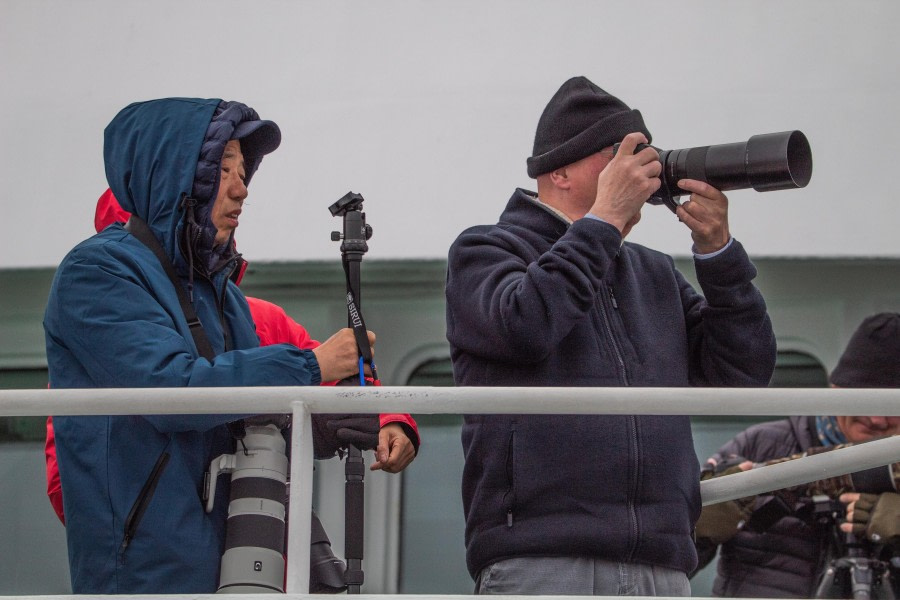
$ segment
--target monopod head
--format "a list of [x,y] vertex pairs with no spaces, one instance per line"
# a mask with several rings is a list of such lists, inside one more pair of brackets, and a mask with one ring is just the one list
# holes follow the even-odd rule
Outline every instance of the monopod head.
[[328,208],[333,216],[343,216],[343,232],[333,231],[331,235],[332,241],[342,241],[341,250],[345,259],[357,260],[369,250],[366,241],[372,237],[372,227],[366,223],[365,215],[362,211],[363,198],[360,194],[349,192]]
[[354,193],[351,191],[346,194],[328,208],[333,216],[344,216],[348,211],[355,210],[361,210],[364,199],[361,194]]

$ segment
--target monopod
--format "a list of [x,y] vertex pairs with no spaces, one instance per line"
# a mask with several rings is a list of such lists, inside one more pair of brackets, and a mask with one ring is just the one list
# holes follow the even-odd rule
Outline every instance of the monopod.
[[[372,236],[372,228],[366,222],[362,209],[364,198],[359,194],[349,192],[328,208],[333,216],[341,216],[343,220],[343,232],[334,231],[331,235],[332,241],[341,241],[340,251],[347,282],[347,292],[348,326],[353,329],[360,355],[358,380],[351,378],[343,380],[339,385],[367,385],[363,368],[367,365],[371,368],[373,385],[379,384],[366,329],[360,307],[360,269],[363,256],[368,250],[367,241]],[[345,581],[348,593],[358,594],[364,579],[362,564],[364,545],[364,481],[365,466],[361,450],[350,443],[347,449],[347,459],[345,465],[345,555],[346,562]]]

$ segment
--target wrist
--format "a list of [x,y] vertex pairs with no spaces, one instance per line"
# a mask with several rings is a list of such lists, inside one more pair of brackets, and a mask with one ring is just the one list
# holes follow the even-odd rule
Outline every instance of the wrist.
[[320,375],[320,382],[327,382],[336,379],[328,369],[325,363],[326,357],[320,353],[319,348],[311,349],[311,351],[315,357],[316,362]]
[[702,241],[694,240],[693,254],[700,256],[713,255],[718,253],[725,249],[730,243],[732,238],[728,235],[723,239],[718,239],[712,242],[708,241]]
[[629,220],[615,217],[617,216],[602,215],[594,211],[589,211],[584,217],[610,224],[618,230],[620,234],[622,233]]

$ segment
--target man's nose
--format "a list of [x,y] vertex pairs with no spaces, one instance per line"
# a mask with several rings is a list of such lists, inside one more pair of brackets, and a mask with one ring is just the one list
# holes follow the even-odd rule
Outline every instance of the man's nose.
[[245,200],[248,195],[248,191],[246,185],[243,180],[238,178],[231,190],[232,192],[232,198],[237,201],[242,202]]

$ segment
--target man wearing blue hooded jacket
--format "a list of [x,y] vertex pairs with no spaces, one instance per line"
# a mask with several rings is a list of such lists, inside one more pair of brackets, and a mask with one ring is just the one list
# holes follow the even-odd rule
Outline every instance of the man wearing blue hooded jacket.
[[[447,324],[455,382],[460,385],[497,386],[767,386],[774,368],[775,339],[763,298],[751,281],[757,273],[740,243],[729,235],[726,196],[702,181],[682,180],[677,183],[692,195],[676,209],[678,218],[689,230],[694,243],[695,267],[705,298],[692,288],[667,255],[624,240],[639,220],[644,203],[659,187],[661,166],[654,148],[638,148],[652,139],[640,113],[582,76],[567,80],[550,100],[538,123],[532,156],[527,161],[528,175],[537,179],[537,193],[517,188],[496,224],[471,227],[461,234],[450,248],[446,288]],[[629,415],[498,415],[467,415],[461,432],[465,459],[462,488],[466,525],[467,566],[480,594],[691,595],[687,577],[698,561],[691,534],[700,510],[699,469],[687,416]]]
[[[358,371],[356,342],[350,329],[343,329],[313,351],[285,344],[260,347],[245,298],[228,277],[239,261],[232,241],[250,180],[264,155],[278,148],[281,130],[244,104],[213,99],[172,98],[132,104],[121,111],[105,129],[104,154],[108,183],[124,209],[145,222],[165,254],[199,318],[215,358],[201,357],[174,286],[157,255],[121,225],[113,225],[75,247],[63,260],[53,282],[44,319],[51,388],[269,386],[312,385],[353,375]],[[228,492],[220,488],[211,514],[202,509],[203,476],[212,457],[233,451],[234,441],[225,424],[235,420],[237,415],[189,415],[58,417],[54,420],[65,507],[72,588],[75,593],[199,593],[216,591],[223,544]]]

